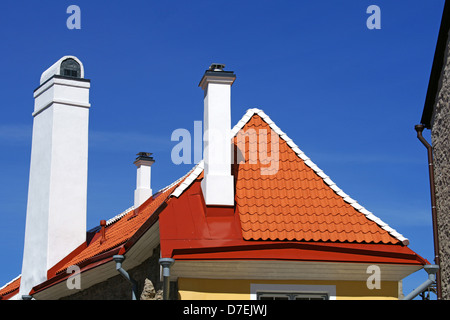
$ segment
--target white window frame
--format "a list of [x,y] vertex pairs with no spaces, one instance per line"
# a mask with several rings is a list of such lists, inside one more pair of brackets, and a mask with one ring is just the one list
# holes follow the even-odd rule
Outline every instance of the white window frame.
[[265,293],[280,294],[300,293],[309,294],[307,293],[316,294],[326,294],[330,300],[336,300],[336,285],[301,285],[279,284],[255,284],[251,283],[250,286],[250,300],[257,300],[259,294]]

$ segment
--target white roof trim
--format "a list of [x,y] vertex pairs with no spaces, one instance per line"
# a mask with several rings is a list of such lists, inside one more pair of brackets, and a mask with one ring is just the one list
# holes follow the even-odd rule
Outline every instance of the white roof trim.
[[[194,182],[196,178],[200,175],[204,168],[204,162],[202,159],[191,171],[187,176],[185,180],[174,190],[170,196],[178,197]],[[184,178],[184,177],[178,180],[179,181]]]
[[[400,241],[405,245],[409,245],[409,240],[388,225],[379,218],[359,204],[341,189],[308,157],[305,154],[272,120],[261,109],[253,108],[248,110],[238,123],[234,127],[231,132],[233,138],[245,125],[252,117],[255,114],[259,115],[269,126],[277,134],[284,140],[304,163],[314,171],[335,193],[343,198],[343,200],[351,205],[359,212],[365,215],[369,220],[373,221],[392,236]],[[205,166],[202,159],[191,172],[186,179],[171,195],[172,196],[179,197],[192,183],[200,174]]]
[[134,206],[131,207],[121,213],[106,221],[106,226],[108,226],[117,221],[120,220],[120,219],[131,211],[134,210]]
[[[186,179],[170,196],[174,195],[178,197],[182,193],[198,176],[203,170],[203,160],[202,160],[189,172],[184,176],[180,178],[171,184],[159,190],[156,194],[163,192],[169,189],[178,183],[187,176],[189,176]],[[129,213],[135,209],[133,205],[131,207],[113,217],[106,221],[106,227],[116,222]],[[6,287],[22,276],[20,274],[12,280],[7,283],[0,288],[0,290]]]
[[[106,226],[108,226],[116,222],[122,218],[124,216],[135,209],[134,205],[130,207],[121,213],[108,220],[107,219]],[[177,180],[169,185],[161,189],[157,192],[154,194],[157,194],[163,192],[164,192],[172,187],[177,184],[188,175],[192,172],[189,172],[189,173],[182,177]],[[202,170],[196,175],[200,174],[203,169],[203,165],[201,166]],[[190,180],[188,180],[192,182],[196,178]],[[170,194],[172,195],[175,193]],[[195,166],[198,167],[198,166],[199,165]]]

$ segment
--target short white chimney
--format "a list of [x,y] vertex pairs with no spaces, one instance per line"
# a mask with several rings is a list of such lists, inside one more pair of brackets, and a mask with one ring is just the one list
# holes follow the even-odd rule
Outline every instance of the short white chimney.
[[137,167],[136,189],[134,195],[134,206],[135,210],[139,208],[144,202],[152,196],[151,181],[151,167],[155,160],[151,157],[152,153],[139,152],[137,157],[134,163]]
[[224,71],[224,64],[212,64],[203,76],[199,85],[204,91],[204,177],[201,183],[202,190],[206,205],[229,206],[234,206],[234,179],[231,173],[231,86],[237,77],[232,71]]
[[30,170],[23,260],[21,282],[19,296],[28,295],[32,287],[47,279],[47,271],[68,254],[86,241],[87,176],[88,162],[88,148],[89,98],[90,80],[84,79],[84,66],[75,56],[64,56],[43,73],[40,80],[40,85],[34,92],[35,99]]

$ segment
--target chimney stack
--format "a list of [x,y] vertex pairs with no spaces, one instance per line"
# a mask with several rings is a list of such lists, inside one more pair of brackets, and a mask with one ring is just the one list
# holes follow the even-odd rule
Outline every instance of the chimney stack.
[[231,71],[223,71],[225,65],[214,63],[210,67],[205,73],[202,78],[199,85],[204,91],[204,161],[205,165],[204,172],[204,177],[201,183],[202,190],[206,205],[217,206],[234,206],[234,181],[231,171],[231,87],[237,76]]
[[137,171],[136,188],[134,195],[134,205],[135,211],[148,199],[152,196],[151,181],[151,167],[155,161],[152,156],[151,158],[152,153],[143,152],[139,152],[137,157],[134,163],[137,167]]
[[19,296],[28,295],[32,287],[47,279],[47,271],[68,254],[86,241],[87,172],[88,166],[88,146],[89,98],[90,80],[84,79],[84,66],[75,56],[64,56],[42,74],[39,87],[34,91],[35,102],[33,116],[33,127],[25,237],[21,284]]

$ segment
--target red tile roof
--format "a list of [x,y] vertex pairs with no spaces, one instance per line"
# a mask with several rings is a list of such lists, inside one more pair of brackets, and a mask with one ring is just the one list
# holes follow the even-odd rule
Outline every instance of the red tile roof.
[[[273,165],[274,169],[272,174],[266,175],[261,171],[271,165],[258,162],[250,164],[252,144],[247,137],[245,149],[237,152],[245,155],[245,161],[235,166],[236,186],[236,203],[239,209],[243,237],[247,240],[292,240],[373,243],[399,243],[399,240],[347,202],[339,195],[310,167],[293,150],[256,112],[244,126],[240,132],[262,132],[263,136],[267,133],[268,156],[275,155],[278,148],[278,165]],[[242,146],[245,136],[239,133],[235,139],[235,144]],[[271,147],[272,135],[275,135],[274,143]]]
[[[105,231],[106,239],[101,242],[101,233],[99,229],[89,243],[85,242],[78,248],[71,253],[64,259],[48,271],[48,278],[54,277],[55,275],[63,273],[70,265],[79,265],[89,261],[91,259],[109,251],[118,248],[131,238],[144,223],[155,211],[170,195],[181,182],[181,180],[162,190],[142,204],[137,215],[132,208],[113,218],[108,221]],[[0,291],[0,299],[2,296],[6,297],[19,289],[20,283],[20,276],[13,281],[3,287]]]
[[109,225],[107,225],[105,231],[106,238],[102,243],[101,238],[101,234],[99,230],[89,244],[78,254],[63,264],[57,266],[56,274],[63,272],[71,265],[77,265],[87,260],[88,259],[101,254],[117,247],[123,244],[133,236],[136,232],[155,211],[168,197],[179,184],[175,184],[160,193],[155,195],[144,203],[143,203],[139,209],[139,213],[135,214],[135,210],[131,210],[125,214],[118,220]]
[[21,280],[20,276],[18,276],[10,282],[3,286],[0,290],[0,301],[2,298],[7,299],[8,299],[11,294],[11,296],[15,295],[15,292],[19,289]]
[[[205,244],[203,236],[217,244],[225,243],[219,239],[224,236],[234,238],[228,243],[242,246],[243,242],[254,244],[259,241],[266,246],[271,240],[278,246],[284,241],[291,241],[292,245],[317,242],[328,243],[378,245],[381,251],[390,252],[392,245],[396,246],[395,252],[408,243],[407,239],[365,209],[336,186],[333,181],[320,170],[260,109],[250,109],[233,129],[233,142],[240,148],[236,154],[243,154],[246,160],[232,166],[236,184],[235,194],[236,206],[232,211],[236,211],[235,217],[227,217],[229,213],[222,215],[216,209],[210,216],[211,210],[204,207],[199,182],[203,177],[203,160],[185,176],[149,199],[140,207],[137,215],[132,209],[108,221],[105,232],[106,240],[102,242],[99,230],[90,241],[83,244],[49,271],[48,276],[51,278],[63,272],[71,265],[89,264],[91,260],[124,246],[153,216],[163,202],[169,203],[169,209],[164,209],[160,217],[161,249],[168,233],[171,237],[178,232],[184,233],[181,243],[173,237],[173,243],[186,245],[186,239],[193,246],[196,240],[200,246]],[[267,151],[260,144],[257,148],[247,141],[245,150],[241,149],[242,136],[237,133],[251,131],[267,133]],[[260,159],[255,163],[251,163],[252,157],[259,156],[266,151],[268,156],[273,156],[278,148],[278,164],[270,174],[262,174],[262,169],[270,167],[270,162],[261,163]],[[20,277],[0,290],[0,296],[6,297],[19,289]],[[181,203],[181,198],[187,189],[190,189],[190,201]],[[179,225],[183,219],[192,225]],[[416,255],[408,249],[404,248],[411,256]],[[377,249],[369,246],[367,253]],[[418,257],[416,263],[423,263],[423,259]],[[180,219],[175,219],[170,214],[176,214]],[[273,135],[275,144],[270,144]],[[199,238],[193,239],[195,232]],[[228,232],[222,228],[231,228]],[[196,231],[190,232],[189,227]],[[220,246],[215,248],[220,251]]]

